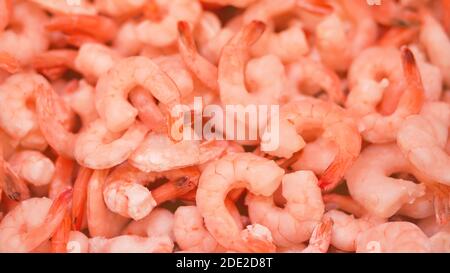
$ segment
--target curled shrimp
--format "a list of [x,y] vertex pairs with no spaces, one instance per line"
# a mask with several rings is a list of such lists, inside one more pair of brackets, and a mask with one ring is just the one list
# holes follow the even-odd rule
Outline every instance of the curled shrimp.
[[367,252],[390,253],[401,252],[430,252],[430,242],[428,237],[415,225],[409,222],[388,222],[369,229],[359,234],[356,241],[356,253]]
[[100,118],[87,126],[85,130],[81,132],[77,135],[74,147],[73,154],[78,163],[83,166],[93,169],[105,169],[113,167],[125,161],[138,146],[143,139],[148,130],[143,124],[137,121],[132,125],[123,133],[113,133],[108,130],[106,125]]
[[251,194],[247,195],[246,203],[248,206],[250,220],[254,224],[260,224],[268,228],[271,232],[274,242],[278,246],[288,247],[299,244],[308,240],[312,234],[314,227],[321,221],[324,211],[324,206],[321,196],[321,190],[318,185],[318,180],[312,172],[308,171],[298,171],[298,172],[287,174],[282,178],[282,194],[286,201],[284,209],[278,208],[271,197],[258,196]]
[[[279,83],[281,76],[277,76],[275,80],[271,81],[270,85],[265,84],[258,93],[250,93],[246,88],[244,75],[246,62],[249,48],[261,35],[265,28],[264,23],[257,21],[253,21],[238,32],[232,40],[223,48],[218,67],[218,81],[221,100],[223,104],[235,104],[248,105],[249,103],[264,104],[273,104],[277,103],[283,85]],[[275,69],[280,75],[284,75],[284,70],[280,61],[275,57],[269,55],[271,66],[271,70],[278,66],[282,69]]]
[[89,239],[89,252],[92,253],[168,253],[172,252],[174,245],[172,241],[168,236],[154,237],[143,237],[132,235],[122,235],[108,239],[101,237],[96,237]]
[[360,129],[365,140],[375,143],[386,143],[394,140],[400,125],[408,115],[419,113],[424,100],[424,89],[414,56],[408,48],[403,48],[402,53],[402,58],[404,75],[406,82],[406,88],[401,97],[397,107],[393,113],[387,116],[384,116],[377,112],[367,114],[362,117],[359,123]]
[[139,38],[142,42],[153,46],[160,47],[168,46],[176,41],[178,33],[177,30],[177,22],[182,20],[194,24],[198,21],[202,11],[200,3],[196,0],[175,0],[171,1],[163,0],[156,0],[156,5],[166,10],[166,13],[161,20],[156,22],[149,20],[145,20],[140,23],[137,28],[137,33]]
[[275,162],[256,156],[250,153],[239,153],[227,155],[216,161],[211,162],[202,173],[198,186],[196,199],[198,208],[205,221],[206,228],[217,241],[221,245],[230,250],[245,252],[271,252],[275,251],[270,232],[266,227],[257,224],[248,226],[244,231],[239,229],[226,207],[224,202],[224,198],[229,191],[235,188],[245,187],[255,194],[267,196],[271,195],[280,184],[284,170],[278,167]]
[[180,102],[180,94],[177,87],[172,80],[153,63],[152,61],[145,57],[129,57],[118,62],[105,74],[102,75],[98,81],[96,88],[96,107],[100,116],[105,122],[107,129],[113,132],[119,132],[124,130],[134,123],[138,112],[126,99],[127,96],[133,87],[141,86],[148,90],[164,105],[170,108]]
[[[35,55],[46,50],[49,44],[48,42],[47,35],[43,26],[47,22],[48,18],[44,11],[41,10],[27,1],[22,1],[13,5],[12,14],[10,17],[9,24],[10,28],[0,33],[0,52],[6,52],[18,60],[23,65],[28,64]],[[15,25],[21,31],[16,31]]]
[[[320,128],[324,130],[322,137],[330,140],[336,144],[338,151],[332,163],[327,168],[320,178],[319,183],[320,187],[325,190],[333,189],[340,181],[346,171],[356,159],[360,153],[361,145],[361,137],[354,123],[343,109],[333,104],[316,100],[303,100],[284,105],[281,110],[280,117],[280,132],[279,147],[272,151],[267,151],[269,154],[289,158],[296,152],[302,149],[305,145],[305,141],[300,135],[303,130],[304,134],[310,128]],[[260,146],[263,151],[266,149],[264,141]]]
[[293,170],[310,170],[319,176],[323,174],[327,168],[332,162],[336,156],[337,152],[337,148],[335,144],[331,141],[320,137],[313,142],[307,143],[305,147],[303,148],[299,157],[297,161],[290,166]]
[[392,174],[397,172],[416,173],[412,167],[395,144],[384,144],[382,145],[371,145],[364,150],[354,164],[349,170],[346,175],[347,184],[352,197],[363,206],[366,210],[375,215],[386,218],[393,215],[405,204],[413,202],[415,199],[425,194],[425,189],[424,185],[415,183],[411,181],[389,177]]
[[[139,220],[145,217],[152,211],[154,207],[161,203],[186,193],[191,190],[193,186],[197,185],[199,173],[197,169],[193,167],[189,168],[181,169],[158,173],[153,172],[147,173],[142,172],[128,164],[123,164],[115,169],[108,177],[103,193],[106,206],[112,211],[117,213],[125,217],[133,218],[135,220]],[[169,182],[151,191],[144,186],[151,183],[159,178],[168,178]]]
[[48,185],[51,181],[55,171],[55,167],[52,161],[40,152],[36,151],[29,150],[25,150],[14,154],[9,160],[11,167],[21,178],[33,185],[38,186]]
[[169,236],[174,241],[174,236],[175,214],[166,209],[162,208],[156,208],[144,218],[136,221],[133,221],[126,226],[122,232],[122,235],[134,235],[144,237],[150,237]]
[[0,252],[31,252],[51,237],[52,234],[57,228],[63,219],[71,198],[71,190],[67,190],[59,195],[53,202],[47,198],[33,198],[23,201],[14,209],[5,216],[0,224]]

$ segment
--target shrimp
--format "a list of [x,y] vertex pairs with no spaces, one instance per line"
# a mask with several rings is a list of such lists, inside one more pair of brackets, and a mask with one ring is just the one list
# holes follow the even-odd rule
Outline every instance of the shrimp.
[[97,112],[95,108],[95,89],[88,83],[85,80],[75,81],[75,88],[67,92],[63,92],[61,95],[66,104],[80,117],[82,125],[85,126],[98,119],[99,118]]
[[89,252],[92,253],[168,253],[172,252],[174,246],[172,240],[168,236],[154,237],[143,237],[132,235],[123,235],[108,239],[101,237],[96,237],[89,239]]
[[450,177],[446,171],[450,164],[450,158],[445,149],[447,143],[448,133],[448,128],[450,125],[450,107],[447,103],[441,102],[433,102],[425,105],[419,115],[414,115],[407,118],[402,124],[397,136],[397,142],[402,152],[417,169],[426,176],[439,183],[450,186]]
[[180,95],[182,99],[193,93],[194,89],[194,82],[191,75],[188,70],[179,54],[171,54],[173,55],[160,56],[152,59],[160,68],[164,72],[172,79],[178,88]]
[[59,154],[71,158],[74,156],[74,147],[77,136],[69,130],[72,124],[64,123],[63,117],[60,117],[61,113],[68,113],[67,116],[71,117],[72,112],[69,107],[65,104],[63,99],[47,84],[45,85],[41,84],[37,88],[35,96],[36,96],[36,112],[40,130],[48,144]]
[[174,218],[174,225],[173,229],[175,237],[175,241],[182,251],[203,252],[219,252],[224,250],[211,235],[205,227],[201,214],[196,206],[181,206],[175,211]]
[[77,55],[74,60],[74,66],[76,70],[80,72],[91,82],[96,82],[103,74],[107,73],[110,68],[113,67],[116,62],[120,60],[121,56],[120,54],[106,46],[96,43],[84,43],[79,49]]
[[143,88],[138,87],[132,90],[129,95],[131,103],[138,111],[138,116],[141,122],[147,126],[150,131],[160,133],[167,132],[167,121],[165,116],[162,111],[158,106],[153,97],[148,91]]
[[428,55],[432,63],[438,67],[441,71],[444,81],[448,85],[450,85],[450,40],[444,29],[434,17],[430,14],[424,11],[421,13],[422,21],[422,25],[421,29],[420,40],[422,44],[425,48]]
[[276,251],[269,231],[266,227],[259,225],[250,225],[243,231],[240,230],[225,206],[224,199],[227,193],[234,188],[246,187],[250,191],[255,194],[269,196],[276,190],[280,184],[284,170],[278,167],[275,162],[256,156],[250,153],[239,153],[227,155],[216,161],[211,162],[202,173],[197,190],[196,202],[199,210],[204,219],[206,228],[217,241],[221,245],[227,249],[242,252],[271,252]]
[[133,87],[141,86],[150,91],[159,101],[170,109],[180,102],[180,94],[178,89],[174,82],[151,61],[148,58],[139,56],[126,58],[116,63],[107,73],[102,75],[98,81],[96,88],[96,108],[100,116],[105,122],[107,129],[113,132],[119,132],[125,130],[133,124],[138,111],[127,102],[126,97]]
[[423,219],[434,215],[434,208],[433,195],[431,191],[427,190],[424,195],[415,199],[411,204],[407,203],[402,206],[397,213],[400,215],[415,219]]
[[26,183],[22,180],[12,168],[9,163],[4,160],[3,155],[3,149],[0,145],[0,190],[10,199],[16,201],[26,200],[30,197],[30,193]]
[[175,217],[173,213],[166,209],[162,208],[155,208],[144,218],[137,221],[133,221],[127,225],[123,231],[122,230],[122,235],[135,235],[145,237],[150,237],[169,236],[174,241],[174,231]]
[[360,130],[364,139],[373,143],[386,143],[395,140],[398,129],[402,122],[410,115],[418,113],[422,106],[424,99],[424,89],[414,56],[408,48],[402,48],[402,58],[404,75],[406,82],[406,89],[403,94],[402,94],[398,105],[394,112],[388,116],[383,116],[382,114],[375,112],[364,115],[359,121]]
[[1,0],[0,3],[0,33],[6,28],[9,23],[13,8],[13,4],[12,0]]
[[308,171],[299,171],[294,173],[286,174],[282,180],[282,194],[287,202],[283,209],[276,206],[272,197],[257,196],[250,193],[247,195],[246,202],[248,206],[249,215],[250,219],[253,224],[260,224],[268,228],[271,232],[274,242],[277,246],[288,247],[302,243],[309,239],[315,226],[319,223],[322,218],[324,211],[324,206],[321,196],[321,190],[318,185],[318,180],[312,172]]
[[52,253],[65,253],[67,249],[67,246],[70,235],[72,224],[70,216],[70,215],[66,210],[66,213],[60,225],[56,230],[51,238],[51,247]]
[[166,12],[162,19],[158,22],[154,22],[150,20],[144,20],[138,25],[136,30],[139,38],[143,43],[158,47],[163,47],[168,46],[175,42],[178,34],[177,29],[177,22],[182,20],[194,25],[198,21],[202,11],[200,3],[196,0],[174,0],[170,1],[164,0],[155,0],[157,6],[165,10]]
[[44,9],[55,14],[67,14],[94,15],[98,13],[94,5],[88,1],[78,1],[75,6],[71,1],[65,1],[43,0],[30,0],[39,6]]
[[70,231],[66,246],[66,253],[88,253],[89,251],[89,238],[83,233],[79,231]]
[[329,165],[331,164],[337,153],[337,146],[331,141],[320,137],[313,142],[307,143],[301,153],[296,162],[291,165],[291,168],[296,171],[301,170],[310,170],[314,172],[318,176],[322,175]]
[[229,5],[236,7],[243,8],[250,6],[253,3],[257,1],[258,0],[201,0],[202,3],[224,6]]
[[[43,26],[46,22],[48,18],[44,11],[41,10],[27,1],[22,1],[13,5],[12,13],[9,24],[10,28],[0,33],[0,52],[5,52],[9,54],[19,61],[23,65],[27,65],[35,55],[44,51],[48,48],[49,45],[46,32]],[[18,28],[21,31],[17,31]]]
[[[145,173],[138,170],[128,164],[123,164],[115,169],[108,177],[103,193],[106,206],[112,211],[117,213],[125,217],[133,218],[135,220],[140,220],[149,214],[155,206],[176,196],[186,193],[193,188],[191,185],[197,185],[199,174],[198,170],[194,167],[190,168],[180,169],[158,173]],[[145,185],[153,182],[159,178],[166,178],[171,181],[150,192]],[[175,187],[170,187],[172,180]]]
[[103,194],[103,190],[109,170],[95,170],[91,176],[88,183],[87,192],[86,212],[88,228],[90,236],[94,237],[99,236],[110,238],[120,235],[120,234],[124,227],[128,224],[130,220],[110,211],[104,203]]
[[116,23],[111,19],[107,17],[96,15],[88,15],[70,14],[68,15],[62,15],[53,17],[46,25],[46,29],[50,31],[60,31],[64,33],[72,35],[77,34],[87,35],[92,37],[102,43],[110,41],[115,37],[118,30]]
[[[267,151],[269,154],[286,158],[290,158],[296,152],[300,150],[304,147],[306,141],[298,134],[302,132],[306,133],[311,128],[320,128],[324,130],[321,137],[332,141],[338,146],[338,151],[332,163],[327,168],[320,178],[319,185],[322,189],[327,190],[333,189],[339,182],[346,171],[356,159],[360,153],[361,145],[361,137],[354,123],[343,109],[331,103],[315,100],[304,100],[287,104],[282,107],[280,112],[280,132],[279,147],[273,151]],[[264,141],[261,145],[261,150],[266,150]]]
[[419,220],[418,220],[416,224],[428,237],[431,237],[436,234],[440,232],[450,232],[450,222],[444,223],[440,223],[436,221],[436,219],[435,215]]
[[315,227],[313,231],[307,247],[300,252],[305,253],[327,253],[331,240],[331,234],[333,223],[332,219],[327,218],[323,218]]
[[9,160],[9,164],[14,171],[16,173],[23,179],[29,183],[35,186],[41,186],[46,185],[50,183],[55,172],[55,167],[52,161],[44,155],[37,151],[28,150],[24,150],[14,154]]
[[50,238],[53,233],[58,227],[63,220],[66,211],[70,201],[71,195],[71,190],[69,189],[59,195],[53,202],[47,198],[33,198],[23,201],[14,209],[5,216],[0,224],[0,252],[30,252],[39,246],[44,242]]
[[188,22],[184,21],[178,21],[178,30],[179,34],[178,45],[179,50],[185,64],[190,70],[205,86],[214,91],[218,91],[218,85],[217,81],[218,75],[217,67],[213,64],[208,61],[207,59],[200,55],[196,47],[193,35]]
[[84,131],[80,132],[77,136],[73,153],[74,157],[80,165],[93,169],[105,169],[113,167],[125,161],[139,145],[143,140],[148,130],[143,124],[137,121],[122,134],[115,134],[109,131],[104,121],[98,119],[88,125]]
[[371,228],[359,234],[356,241],[356,253],[367,252],[396,253],[397,252],[417,252],[426,253],[431,251],[430,239],[415,225],[409,222],[388,222]]
[[[270,55],[266,56],[266,59],[258,59],[261,60],[267,60],[270,64],[270,69],[274,69],[276,76],[273,73],[271,79],[267,79],[267,74],[263,73],[265,78],[264,85],[259,85],[261,91],[256,93],[251,93],[246,89],[244,76],[245,64],[249,48],[261,35],[265,28],[265,24],[259,21],[253,21],[238,32],[227,45],[223,48],[218,67],[218,80],[221,102],[226,105],[233,104],[247,105],[251,103],[256,104],[276,104],[283,86],[280,82],[280,78],[282,79],[284,73],[284,69],[278,58]],[[256,72],[261,73],[258,69],[249,69],[249,65],[247,65],[247,72],[252,70]],[[268,69],[267,63],[265,63],[264,72]],[[258,63],[253,63],[258,66]]]
[[288,66],[287,72],[289,83],[293,85],[291,88],[296,91],[298,90],[304,93],[314,95],[322,90],[328,94],[328,100],[338,103],[342,103],[345,99],[345,95],[343,91],[341,80],[337,74],[319,62],[314,61],[306,57],[302,57],[300,58],[296,58],[296,61]]
[[380,217],[387,218],[393,215],[404,205],[411,202],[425,194],[425,186],[422,184],[417,184],[411,181],[389,177],[389,175],[398,172],[403,172],[415,174],[417,173],[402,154],[399,148],[394,144],[380,144],[367,147],[346,174],[347,185],[352,198],[362,205],[366,210],[372,214]]
[[137,29],[138,23],[132,20],[129,20],[121,25],[115,38],[113,42],[113,48],[119,53],[123,56],[130,56],[138,54],[144,46],[142,42],[138,39]]
[[87,189],[90,178],[92,175],[93,171],[87,168],[80,168],[73,186],[73,195],[71,215],[72,219],[71,221],[75,230],[81,230],[82,227],[85,220],[86,205],[87,195]]
[[170,137],[165,134],[161,134],[149,133],[146,137],[129,158],[130,164],[144,172],[159,172],[194,165],[200,161],[200,145],[199,141],[189,140],[183,140],[179,142],[175,142],[170,139]]

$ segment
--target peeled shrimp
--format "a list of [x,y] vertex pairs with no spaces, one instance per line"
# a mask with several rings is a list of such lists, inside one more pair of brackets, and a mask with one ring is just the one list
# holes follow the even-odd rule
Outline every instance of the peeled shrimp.
[[39,246],[44,242],[49,239],[61,222],[69,204],[71,195],[71,190],[67,190],[59,195],[59,197],[53,202],[47,198],[33,198],[23,201],[14,209],[7,214],[2,220],[0,224],[0,252],[30,252]]
[[172,252],[173,248],[173,243],[168,236],[158,237],[143,237],[131,235],[124,235],[108,239],[101,237],[94,237],[89,240],[89,252],[92,253],[168,253]]
[[246,202],[248,206],[250,220],[254,224],[260,224],[266,227],[271,231],[274,242],[277,246],[282,246],[287,247],[299,244],[309,239],[315,226],[320,222],[324,212],[324,206],[321,196],[321,191],[318,185],[318,180],[312,172],[308,171],[299,171],[297,172],[288,174],[283,177],[282,182],[282,193],[287,202],[283,209],[278,208],[271,197],[257,196],[250,193],[247,197]]
[[[320,187],[326,190],[334,188],[347,170],[355,160],[359,154],[361,146],[361,138],[357,130],[356,126],[344,110],[333,104],[314,100],[304,100],[287,104],[282,107],[280,115],[280,146],[274,151],[267,151],[269,154],[289,158],[296,152],[300,150],[305,146],[305,142],[299,133],[306,131],[310,128],[322,128],[324,131],[321,137],[332,140],[338,147],[338,152],[332,163],[322,175],[319,183]],[[264,151],[264,142],[260,147]]]
[[144,218],[137,221],[133,221],[126,226],[122,233],[124,235],[135,235],[145,237],[156,237],[169,236],[174,241],[174,235],[175,215],[167,209],[161,208],[156,208]]
[[13,170],[23,179],[33,185],[37,186],[41,186],[46,185],[50,183],[52,178],[55,171],[55,167],[52,161],[40,152],[28,150],[26,150],[14,154],[9,160],[9,162]]
[[151,61],[145,57],[131,57],[119,61],[105,74],[100,77],[96,87],[96,107],[100,116],[105,122],[107,129],[113,132],[119,132],[128,128],[134,123],[138,111],[128,103],[126,98],[131,89],[139,85],[148,90],[162,103],[169,108],[180,102],[180,94],[174,82]]
[[271,195],[279,185],[284,171],[273,162],[249,153],[240,153],[236,154],[229,154],[220,159],[209,164],[207,168],[203,171],[199,182],[196,199],[198,208],[205,221],[206,228],[217,241],[221,245],[230,250],[246,252],[252,251],[255,252],[273,252],[275,249],[270,232],[266,227],[257,224],[248,226],[246,230],[243,231],[239,229],[224,204],[224,198],[229,191],[234,188],[245,187],[255,194],[267,196]]

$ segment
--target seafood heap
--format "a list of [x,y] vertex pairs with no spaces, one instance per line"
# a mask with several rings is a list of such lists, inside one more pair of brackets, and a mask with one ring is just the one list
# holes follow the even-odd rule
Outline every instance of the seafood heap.
[[[0,0],[0,252],[297,252],[302,253],[351,252],[450,252],[450,138],[450,0],[383,0],[377,5],[365,0],[245,0]],[[197,112],[198,99],[201,103],[200,111],[212,106],[222,111],[229,106],[277,106],[279,111],[253,126],[248,118],[231,118],[247,130],[254,129],[261,133],[254,139],[236,139],[225,137],[188,139],[179,137],[196,126],[182,117],[183,130],[173,126],[181,121],[172,110],[183,104],[189,117]],[[227,126],[215,124],[215,136],[229,136],[235,133]],[[278,143],[270,148],[265,139],[266,133],[276,129]],[[203,116],[199,122],[202,127],[213,118]]]

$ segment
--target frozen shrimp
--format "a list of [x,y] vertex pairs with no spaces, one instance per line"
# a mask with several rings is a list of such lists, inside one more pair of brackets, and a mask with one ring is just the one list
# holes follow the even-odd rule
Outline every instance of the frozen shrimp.
[[424,89],[414,56],[408,48],[403,48],[402,53],[402,59],[404,75],[406,82],[406,89],[401,96],[397,107],[393,113],[387,116],[384,116],[377,112],[370,113],[361,117],[359,124],[360,129],[365,140],[374,143],[386,143],[394,140],[400,125],[408,116],[419,112],[422,106],[424,99]]
[[324,206],[321,196],[321,190],[318,185],[318,180],[312,172],[308,171],[300,171],[288,174],[283,177],[282,182],[282,194],[286,201],[284,209],[278,208],[271,197],[257,196],[250,193],[247,196],[246,203],[248,206],[249,215],[250,219],[253,224],[260,224],[268,228],[271,232],[275,244],[278,246],[288,247],[302,243],[309,239],[315,226],[319,223],[322,218],[324,211]]
[[137,221],[133,221],[126,226],[122,233],[124,235],[135,235],[144,237],[148,237],[169,236],[174,241],[174,233],[175,217],[173,213],[166,209],[162,208],[156,208],[144,218]]
[[156,22],[149,20],[145,20],[140,23],[137,28],[137,33],[139,38],[142,42],[153,46],[160,47],[168,46],[176,41],[178,32],[177,29],[177,22],[182,20],[194,25],[198,21],[202,11],[200,3],[196,0],[175,0],[171,1],[163,0],[156,0],[157,6],[167,12],[160,21]]
[[29,183],[36,186],[41,186],[46,185],[50,183],[55,172],[55,167],[52,161],[44,155],[37,151],[28,150],[24,150],[14,154],[9,160],[9,164],[14,171],[16,173],[23,179]]
[[[0,33],[0,52],[5,52],[16,58],[20,63],[24,65],[28,64],[35,55],[46,50],[49,45],[47,35],[45,31],[44,26],[48,18],[44,11],[41,10],[27,1],[22,1],[13,5],[12,14],[9,23],[10,28]],[[21,31],[17,31],[18,28]]]
[[123,133],[113,133],[108,130],[106,124],[100,118],[87,126],[85,130],[81,132],[77,135],[73,154],[78,163],[83,166],[93,169],[105,169],[113,167],[125,161],[139,145],[143,140],[148,130],[141,122],[137,121],[133,124]]
[[175,211],[174,218],[174,229],[175,241],[182,251],[202,252],[215,252],[224,250],[211,235],[205,227],[204,222],[199,210],[196,206],[181,206]]
[[430,252],[431,248],[430,241],[428,237],[415,225],[409,222],[389,222],[371,228],[359,234],[356,243],[356,252],[373,252],[384,253],[407,252]]
[[59,195],[59,197],[52,202],[49,198],[33,198],[23,201],[14,209],[5,216],[0,224],[0,252],[30,252],[50,238],[52,234],[57,228],[63,219],[71,198],[71,190],[67,190]]
[[[112,211],[117,213],[125,217],[133,218],[135,220],[140,220],[149,214],[155,206],[170,199],[188,192],[198,183],[199,172],[195,167],[181,169],[177,169],[170,171],[158,173],[154,172],[146,173],[142,172],[128,164],[123,164],[115,169],[108,177],[103,193],[106,206]],[[151,183],[159,178],[168,178],[169,182],[151,191],[144,186]]]
[[86,214],[89,233],[92,237],[100,236],[110,238],[120,235],[121,232],[130,221],[129,219],[121,216],[109,210],[104,202],[103,191],[109,170],[95,170],[89,180],[87,188]]
[[[283,86],[279,81],[283,78],[284,70],[282,64],[276,57],[268,55],[266,60],[271,62],[270,68],[266,65],[264,69],[272,69],[276,70],[278,77],[271,73],[273,80],[267,79],[264,81],[270,81],[269,84],[259,86],[261,92],[251,93],[247,90],[245,83],[245,64],[247,57],[249,48],[261,35],[266,27],[261,21],[253,21],[238,32],[232,40],[224,47],[220,58],[218,70],[218,79],[221,101],[224,104],[235,104],[248,105],[249,103],[264,104],[273,104],[277,103],[279,97]],[[281,69],[276,69],[278,66]]]
[[96,107],[100,116],[105,122],[107,129],[113,132],[119,132],[125,130],[133,124],[138,111],[131,105],[127,102],[126,97],[133,87],[141,86],[151,92],[153,96],[170,109],[180,101],[180,93],[175,83],[150,60],[145,57],[131,57],[119,61],[105,74],[102,75],[98,81],[96,88]]
[[278,167],[275,162],[256,156],[250,153],[243,153],[239,154],[229,154],[216,161],[210,163],[202,173],[196,195],[197,206],[204,219],[206,227],[219,244],[230,250],[245,252],[271,252],[275,251],[270,231],[265,227],[257,224],[248,226],[244,231],[240,230],[225,206],[224,198],[228,192],[234,188],[245,187],[255,194],[269,196],[276,190],[280,184],[284,170]]
[[[280,115],[280,137],[278,150],[268,151],[268,154],[289,158],[296,152],[302,149],[305,145],[305,142],[301,135],[302,131],[307,132],[309,128],[320,128],[324,130],[322,137],[332,141],[338,146],[338,151],[332,163],[327,168],[320,178],[319,184],[322,189],[329,190],[334,188],[340,181],[346,171],[356,159],[360,153],[361,145],[361,137],[353,121],[343,109],[333,104],[316,100],[304,100],[287,104],[282,107]],[[261,149],[265,150],[264,141],[261,145]]]
[[432,15],[427,12],[423,11],[422,14],[422,25],[420,39],[421,42],[425,48],[429,58],[431,62],[435,65],[440,68],[443,77],[446,84],[450,86],[450,40],[443,27],[439,23]]
[[393,174],[397,172],[415,173],[414,169],[402,154],[399,148],[394,144],[383,144],[381,145],[372,145],[366,148],[346,174],[347,185],[352,198],[362,205],[367,211],[374,215],[381,217],[387,218],[393,215],[404,205],[408,203],[412,203],[415,199],[425,194],[425,188],[423,184],[417,184],[412,181],[389,177]]

